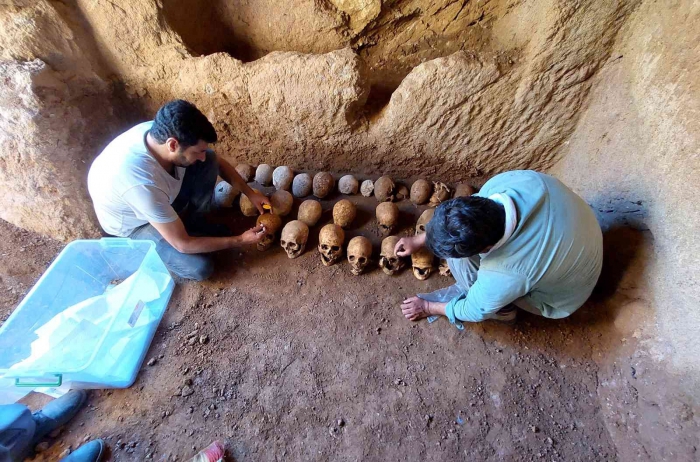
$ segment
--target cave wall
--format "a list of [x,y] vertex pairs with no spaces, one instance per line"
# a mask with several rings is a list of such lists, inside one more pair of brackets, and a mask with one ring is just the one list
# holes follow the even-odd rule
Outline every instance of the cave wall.
[[[639,342],[641,354],[660,364],[667,364],[685,390],[700,401],[700,340],[697,327],[700,323],[700,267],[698,233],[700,229],[700,207],[696,204],[700,193],[700,57],[700,3],[692,0],[675,0],[666,2],[646,1],[630,18],[622,30],[609,60],[596,77],[587,107],[576,129],[561,151],[561,159],[550,171],[570,185],[593,205],[606,229],[624,228],[636,230],[651,246],[635,279],[622,288],[632,293],[628,308],[620,313],[622,331],[630,340]],[[621,246],[610,248],[611,253],[623,252]]]

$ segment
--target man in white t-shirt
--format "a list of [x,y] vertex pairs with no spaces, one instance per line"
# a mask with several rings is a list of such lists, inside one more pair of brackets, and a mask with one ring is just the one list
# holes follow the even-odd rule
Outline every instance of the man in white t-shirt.
[[[269,204],[267,197],[252,190],[229,163],[209,149],[209,144],[218,141],[215,129],[203,114],[192,104],[183,100],[174,100],[159,108],[154,121],[139,124],[114,139],[93,162],[88,175],[88,188],[99,221],[104,231],[113,236],[152,240],[156,243],[156,250],[170,271],[183,278],[201,280],[210,276],[214,269],[209,252],[258,243],[265,235],[262,227],[253,228],[238,236],[230,236],[225,230],[203,227],[202,214],[210,210],[217,176],[236,186],[251,199],[261,213],[263,204]],[[186,212],[188,218],[184,223],[179,214]]]

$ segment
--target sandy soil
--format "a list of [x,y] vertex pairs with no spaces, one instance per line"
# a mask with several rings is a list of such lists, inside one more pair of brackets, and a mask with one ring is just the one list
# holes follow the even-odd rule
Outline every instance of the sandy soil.
[[[568,460],[697,460],[700,413],[674,387],[674,377],[667,377],[627,330],[620,314],[637,300],[639,265],[648,248],[643,236],[625,229],[606,235],[607,250],[615,249],[606,265],[605,282],[595,299],[567,320],[552,321],[521,313],[515,327],[488,321],[459,331],[446,321],[410,323],[403,318],[398,305],[404,297],[452,284],[452,279],[435,275],[425,282],[417,281],[409,270],[393,278],[376,269],[361,277],[351,275],[347,263],[324,268],[315,249],[317,226],[304,256],[290,261],[279,247],[264,253],[253,250],[220,252],[216,277],[205,283],[179,283],[146,359],[156,358],[154,366],[144,365],[135,385],[128,389],[93,391],[86,407],[36,460],[57,460],[57,455],[91,437],[105,438],[113,461],[184,460],[215,439],[225,442],[231,460]],[[4,320],[63,245],[1,223],[0,314]],[[362,209],[348,238],[361,233],[373,239],[377,255],[380,240],[372,212],[377,201],[353,196]],[[401,203],[405,234],[420,211],[407,201]],[[254,221],[231,213],[225,218],[243,229]],[[324,221],[329,221],[332,202],[324,202]],[[42,400],[30,396],[30,405],[39,406]]]

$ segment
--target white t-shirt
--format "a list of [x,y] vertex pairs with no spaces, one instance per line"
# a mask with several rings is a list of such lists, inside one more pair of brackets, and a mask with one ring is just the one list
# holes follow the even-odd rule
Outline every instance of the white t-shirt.
[[113,140],[92,163],[88,176],[88,190],[93,202],[97,217],[104,231],[114,236],[127,237],[137,228],[150,222],[167,223],[174,221],[179,217],[171,205],[179,193],[185,172],[184,167],[175,167],[173,175],[169,174],[158,162],[148,150],[145,144],[145,135],[152,125],[151,121],[137,125]]

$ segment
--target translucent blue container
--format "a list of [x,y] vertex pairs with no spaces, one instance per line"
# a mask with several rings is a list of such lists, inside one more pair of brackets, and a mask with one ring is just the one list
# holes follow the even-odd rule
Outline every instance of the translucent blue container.
[[17,387],[56,387],[69,382],[71,388],[124,388],[133,384],[158,325],[164,314],[174,287],[174,281],[157,253],[153,242],[116,238],[107,238],[99,240],[78,240],[67,245],[0,329],[0,377],[12,379]]

